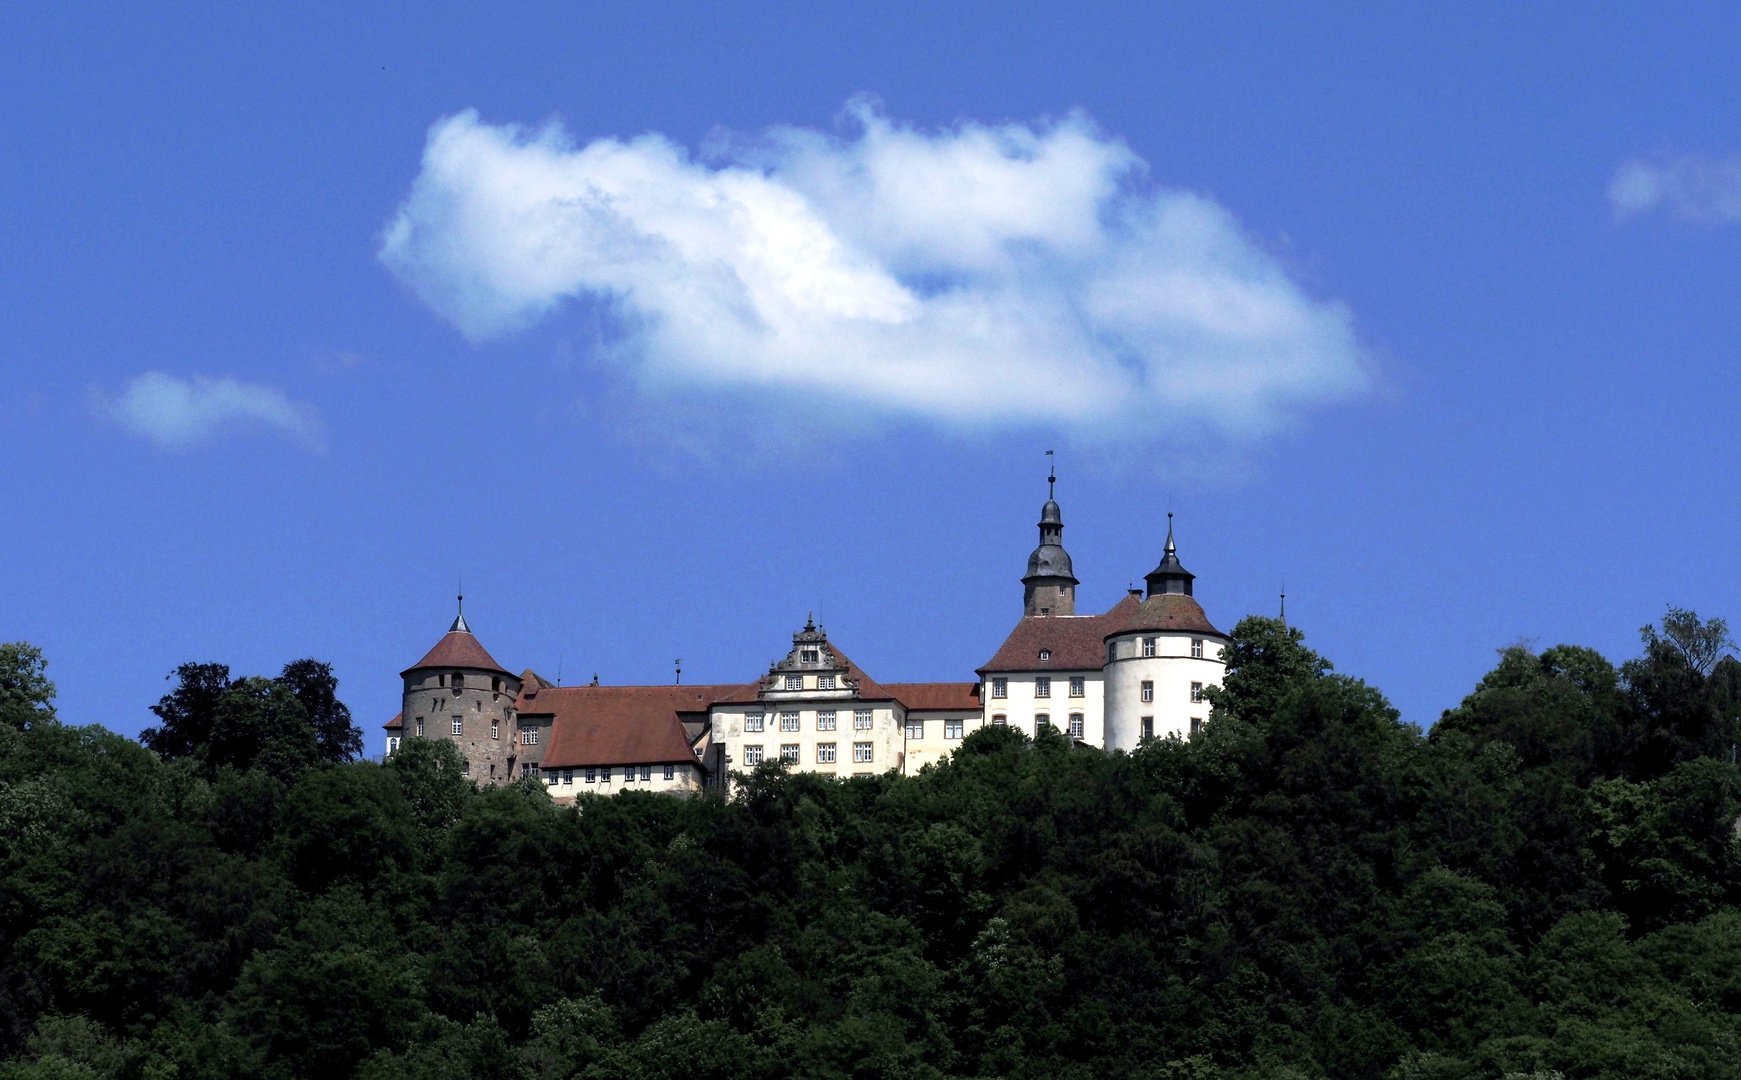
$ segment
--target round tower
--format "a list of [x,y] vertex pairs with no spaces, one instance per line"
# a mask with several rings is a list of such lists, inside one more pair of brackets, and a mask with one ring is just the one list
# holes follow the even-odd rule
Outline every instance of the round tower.
[[1210,714],[1206,690],[1220,685],[1226,670],[1222,652],[1230,639],[1211,624],[1192,594],[1194,576],[1179,563],[1170,514],[1163,559],[1145,578],[1149,589],[1144,600],[1105,637],[1106,663],[1104,668],[1106,749],[1134,750],[1145,737],[1190,736]]
[[1022,579],[1024,586],[1024,616],[1067,616],[1075,614],[1074,591],[1078,581],[1073,574],[1072,562],[1061,542],[1062,524],[1060,508],[1054,497],[1055,472],[1048,476],[1048,499],[1042,509],[1039,525],[1040,544],[1029,557],[1026,573]]
[[520,758],[514,708],[522,681],[497,663],[475,638],[463,616],[463,597],[452,627],[418,663],[402,672],[404,737],[440,738],[453,741],[461,752],[467,774],[478,783],[503,783],[513,778],[515,763]]

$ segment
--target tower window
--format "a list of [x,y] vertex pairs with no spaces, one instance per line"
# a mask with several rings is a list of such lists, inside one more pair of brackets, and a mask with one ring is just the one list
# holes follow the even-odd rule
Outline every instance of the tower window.
[[992,697],[1000,699],[1007,697],[1008,681],[1006,677],[994,677],[992,680]]
[[457,737],[463,734],[462,718],[455,715],[452,719],[452,734]]
[[1084,714],[1074,713],[1069,716],[1069,736],[1075,739],[1081,739],[1084,735]]
[[1141,684],[1141,700],[1144,702],[1152,702],[1154,699],[1154,685],[1153,681],[1145,680]]
[[1150,716],[1141,717],[1141,737],[1144,739],[1149,739],[1154,737],[1154,718]]
[[1193,658],[1202,658],[1204,655],[1204,643],[1202,638],[1192,638],[1190,644],[1190,656]]
[[1145,657],[1152,657],[1156,655],[1156,638],[1150,637],[1146,637],[1142,639],[1142,655]]
[[493,722],[490,726],[490,738],[493,740],[499,740],[499,725]]
[[455,689],[463,689],[464,685],[464,681],[463,676],[459,673],[454,673],[451,677],[450,686]]
[[415,717],[415,735],[420,737],[424,735],[424,719],[421,717]]
[[1051,681],[1050,677],[1041,676],[1036,678],[1035,683],[1035,698],[1050,698]]
[[1202,682],[1192,682],[1190,689],[1190,700],[1195,703],[1204,701],[1204,688]]
[[1071,677],[1069,685],[1069,696],[1073,698],[1081,698],[1085,696],[1085,677]]
[[1116,643],[1109,642],[1107,646],[1107,662],[1110,663],[1116,660]]

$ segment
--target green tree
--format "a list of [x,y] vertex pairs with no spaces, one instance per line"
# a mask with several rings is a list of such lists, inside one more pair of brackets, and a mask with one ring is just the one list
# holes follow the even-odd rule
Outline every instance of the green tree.
[[46,678],[46,664],[40,649],[25,642],[0,643],[0,724],[20,730],[53,722],[55,715],[52,703],[56,693],[54,683]]

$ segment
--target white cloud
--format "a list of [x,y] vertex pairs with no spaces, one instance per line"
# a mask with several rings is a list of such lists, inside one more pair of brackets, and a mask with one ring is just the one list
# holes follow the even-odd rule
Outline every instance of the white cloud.
[[128,430],[164,449],[184,449],[206,441],[227,427],[265,426],[317,450],[320,445],[320,426],[310,407],[294,401],[278,388],[242,382],[230,376],[215,378],[197,376],[187,379],[150,371],[131,380],[120,395],[97,397],[98,409]]
[[1617,216],[1624,218],[1666,207],[1684,219],[1720,223],[1741,221],[1741,154],[1720,158],[1697,154],[1679,155],[1664,154],[1649,158],[1633,158],[1620,165],[1611,180],[1606,194]]
[[1079,114],[1045,126],[967,124],[932,134],[903,127],[855,101],[855,138],[784,127],[732,146],[720,166],[699,163],[659,134],[576,145],[554,123],[535,130],[483,123],[470,111],[433,124],[413,190],[384,232],[379,257],[422,299],[473,341],[513,334],[575,297],[605,301],[621,336],[609,353],[649,387],[772,390],[960,425],[1055,424],[1089,437],[1160,437],[1206,426],[1241,436],[1265,431],[1302,406],[1357,394],[1368,382],[1347,306],[1309,297],[1224,207],[1196,194],[1144,186],[1145,163]]

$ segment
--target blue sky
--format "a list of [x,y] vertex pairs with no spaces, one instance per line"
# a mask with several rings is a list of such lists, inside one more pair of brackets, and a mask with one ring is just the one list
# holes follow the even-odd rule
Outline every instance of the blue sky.
[[1107,607],[1158,560],[1169,505],[1207,613],[1224,628],[1288,595],[1289,614],[1340,670],[1369,679],[1423,726],[1462,697],[1506,643],[1577,641],[1623,659],[1668,604],[1741,617],[1733,559],[1741,292],[1741,17],[1718,4],[1656,19],[1619,6],[1565,8],[1026,6],[356,5],[290,14],[163,6],[0,13],[7,137],[0,153],[0,455],[11,490],[0,523],[0,637],[44,646],[66,718],[136,733],[176,663],[211,659],[259,673],[306,654],[333,661],[359,720],[371,728],[397,709],[397,674],[445,630],[461,573],[472,626],[504,665],[611,682],[720,681],[754,677],[813,608],[849,654],[882,681],[970,679],[1016,619],[1050,448],[1058,449],[1059,491],[1085,609]]

